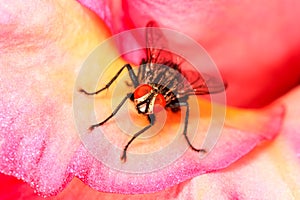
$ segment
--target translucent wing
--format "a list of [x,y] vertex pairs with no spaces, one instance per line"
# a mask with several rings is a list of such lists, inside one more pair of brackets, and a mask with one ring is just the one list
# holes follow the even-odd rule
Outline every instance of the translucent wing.
[[188,90],[190,91],[186,92],[190,95],[194,94],[197,95],[201,95],[217,93],[222,92],[227,88],[227,84],[225,83],[221,80],[217,78],[207,74],[203,73],[201,73],[201,76],[197,71],[193,71],[189,70],[190,71],[183,71],[182,73],[192,87],[193,89],[193,91]]
[[149,63],[164,64],[167,62],[172,62],[172,53],[168,51],[167,52],[168,47],[168,43],[167,40],[155,21],[149,21],[146,27],[146,53],[147,57],[146,62]]
[[[151,63],[158,64],[162,64],[177,70],[187,79],[188,83],[192,86],[192,90],[188,87],[187,83],[184,83],[176,85],[178,92],[179,96],[192,95],[202,95],[216,93],[221,92],[225,90],[227,85],[220,80],[212,76],[205,74],[200,74],[195,70],[183,70],[178,62],[178,61],[183,62],[183,59],[180,57],[172,54],[168,49],[168,43],[166,37],[155,21],[150,21],[146,27],[146,53],[147,57],[144,64],[147,63],[147,67],[151,70],[148,71],[154,72],[155,71]],[[144,72],[148,70],[143,69],[141,69],[138,74],[141,80],[145,80]],[[147,75],[149,80],[154,76],[150,73]],[[176,58],[176,62],[174,62],[174,58]]]

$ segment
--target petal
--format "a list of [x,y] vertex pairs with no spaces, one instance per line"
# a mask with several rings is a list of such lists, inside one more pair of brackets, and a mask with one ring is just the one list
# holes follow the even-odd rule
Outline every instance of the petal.
[[187,197],[190,199],[247,199],[251,197],[251,199],[300,199],[300,194],[298,188],[300,188],[299,158],[299,154],[297,146],[299,146],[298,119],[298,103],[300,88],[298,87],[288,94],[278,100],[278,104],[284,104],[288,107],[280,135],[271,143],[267,143],[258,147],[253,151],[223,170],[202,175],[182,183],[159,192],[149,194],[137,195],[127,195],[96,192],[85,185],[78,180],[74,179],[68,187],[57,197],[65,198],[74,193],[81,199],[120,199],[124,198],[137,199],[186,199]]
[[[108,37],[107,31],[103,24],[91,13],[81,7],[75,2],[60,4],[41,2],[37,3],[32,1],[25,6],[20,3],[8,4],[1,11],[6,18],[1,25],[7,27],[0,32],[6,40],[1,40],[1,73],[0,77],[1,81],[0,116],[1,121],[0,132],[0,172],[12,175],[29,183],[35,190],[43,195],[51,195],[56,194],[60,191],[76,176],[95,189],[101,191],[124,193],[144,193],[158,191],[174,185],[201,174],[222,169],[239,159],[263,141],[274,139],[280,127],[283,114],[283,106],[276,106],[259,111],[228,110],[227,123],[222,135],[212,152],[201,161],[198,154],[189,150],[184,155],[167,167],[151,173],[139,174],[132,174],[114,170],[108,167],[93,157],[80,142],[73,119],[72,96],[76,76],[82,62],[90,51],[101,41]],[[167,123],[163,137],[155,139],[164,142],[180,122],[177,115],[170,113],[171,117]],[[206,120],[209,116],[209,112],[204,116],[203,125],[199,129],[195,143],[200,146],[207,125]],[[122,139],[126,138],[120,129],[114,127],[113,132],[114,141],[124,144]],[[145,150],[153,148],[153,143],[147,143],[142,146]],[[209,109],[210,104],[203,102],[204,106]],[[195,116],[190,119],[195,121],[199,116]],[[105,111],[100,108],[101,114]],[[115,74],[115,69],[110,74]],[[106,151],[101,154],[106,155]]]
[[218,172],[197,177],[190,182],[190,187],[193,188],[191,192],[194,199],[247,199],[251,197],[251,199],[298,199],[300,195],[298,188],[300,187],[300,177],[299,168],[300,166],[296,159],[295,154],[292,154],[287,143],[282,143],[282,137],[278,137],[272,144],[264,145],[247,155],[240,160],[224,170]]
[[[66,184],[66,169],[73,154],[80,142],[73,123],[72,106],[72,95],[76,74],[82,62],[90,51],[101,41],[108,36],[108,32],[94,14],[88,11],[75,2],[41,2],[29,1],[25,4],[21,1],[3,2],[0,11],[1,15],[0,46],[1,85],[0,90],[2,94],[0,98],[0,164],[0,171],[6,174],[11,174],[29,183],[39,191],[48,194],[56,192]],[[101,31],[98,27],[102,27]]]
[[[262,6],[262,1],[246,2],[236,4],[235,1],[228,1],[220,3],[197,1],[182,1],[176,0],[165,2],[159,0],[153,1],[142,0],[130,1],[125,0],[121,2],[107,3],[104,7],[110,7],[110,15],[115,17],[108,18],[104,18],[100,15],[110,26],[113,33],[117,33],[121,31],[137,27],[144,27],[149,20],[155,19],[161,26],[180,31],[190,36],[200,43],[209,53],[219,68],[224,78],[230,84],[227,91],[228,103],[230,105],[244,107],[260,107],[269,103],[288,91],[293,87],[298,84],[300,75],[299,61],[300,57],[299,53],[300,47],[300,29],[297,20],[299,17],[299,2],[284,2],[280,1],[264,2]],[[99,10],[95,1],[89,1],[81,0],[82,3],[90,8],[97,13]]]
[[17,179],[14,177],[1,174],[0,175],[0,198],[3,199],[13,199],[32,200],[41,200],[45,198],[43,198],[34,193],[33,189],[26,183],[22,181]]
[[[76,171],[80,173],[75,175],[80,177],[84,182],[99,191],[122,193],[145,193],[158,191],[174,185],[204,173],[211,172],[225,168],[246,154],[263,141],[273,139],[280,129],[283,115],[283,106],[277,106],[270,109],[261,111],[256,113],[250,111],[246,112],[234,111],[230,111],[229,118],[239,118],[242,123],[237,123],[238,129],[226,127],[223,130],[222,135],[215,147],[203,160],[199,160],[198,154],[190,150],[186,152],[183,156],[170,165],[155,172],[142,174],[135,174],[123,173],[106,167],[93,157],[88,155],[85,148],[80,148],[73,160],[71,167],[71,171]],[[238,121],[232,120],[229,125],[233,126]],[[243,124],[244,121],[248,122],[253,121],[253,126],[246,123]],[[200,135],[201,133],[196,133]]]
[[299,190],[300,186],[300,177],[299,146],[300,142],[299,131],[299,102],[300,88],[298,85],[295,89],[279,99],[276,103],[286,107],[286,113],[280,133],[276,139],[271,143],[264,144],[245,156],[241,159],[225,169],[215,173],[208,174],[194,178],[190,183],[190,188],[193,188],[192,195],[196,199],[242,199],[251,197],[251,199],[300,199],[300,194]]
[[285,119],[282,129],[282,132],[285,142],[287,142],[289,147],[291,147],[293,152],[295,152],[295,154],[299,159],[300,157],[300,117],[299,119],[300,107],[299,103],[300,95],[300,87],[298,86],[286,95],[279,99],[278,101],[282,104],[284,104],[287,109],[287,113]]

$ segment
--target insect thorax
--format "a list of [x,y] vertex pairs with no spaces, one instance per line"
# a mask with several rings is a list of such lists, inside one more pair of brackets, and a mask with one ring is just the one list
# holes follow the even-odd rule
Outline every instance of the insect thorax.
[[173,63],[160,64],[150,63],[144,63],[146,64],[141,64],[138,71],[138,79],[141,84],[148,84],[152,86],[157,92],[163,94],[165,97],[167,105],[169,103],[176,98],[178,98],[177,93],[178,95],[178,91],[182,90],[185,86],[185,82],[183,79],[183,77],[178,69],[177,65]]

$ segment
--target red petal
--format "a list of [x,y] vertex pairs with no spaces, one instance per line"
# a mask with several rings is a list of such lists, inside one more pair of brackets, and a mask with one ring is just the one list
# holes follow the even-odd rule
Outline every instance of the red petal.
[[32,200],[43,200],[45,199],[41,197],[34,193],[33,189],[26,183],[22,181],[17,179],[14,177],[1,174],[0,175],[0,199],[6,200],[7,199],[13,199]]
[[[201,44],[209,53],[219,68],[224,78],[230,84],[227,91],[228,105],[247,107],[259,107],[266,105],[280,96],[298,84],[300,75],[299,61],[300,39],[300,29],[298,25],[299,11],[298,13],[299,2],[295,3],[276,1],[265,2],[255,1],[250,3],[246,2],[237,4],[233,1],[228,1],[220,3],[197,1],[183,1],[177,0],[165,2],[160,0],[149,1],[145,0],[126,0],[119,2],[103,4],[102,9],[98,7],[99,1],[92,1],[80,0],[83,4],[87,6],[97,13],[102,12],[98,15],[110,26],[113,33],[117,33],[128,29],[145,26],[149,20],[156,20],[160,26],[174,29],[189,35]],[[107,9],[108,6],[110,9],[110,14],[111,18],[103,17],[102,11]]]

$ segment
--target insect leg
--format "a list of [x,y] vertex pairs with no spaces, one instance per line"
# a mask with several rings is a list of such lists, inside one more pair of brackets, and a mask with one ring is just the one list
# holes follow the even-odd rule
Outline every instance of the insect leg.
[[183,133],[186,140],[191,149],[198,152],[202,152],[204,153],[207,151],[204,149],[198,149],[193,146],[190,141],[187,135],[187,131],[189,116],[189,106],[188,102],[180,102],[179,105],[181,106],[185,106],[186,108],[186,112],[184,124],[184,129]]
[[128,93],[126,96],[120,103],[112,113],[111,115],[101,122],[93,125],[89,127],[90,132],[91,131],[95,128],[104,124],[105,123],[115,115],[123,105],[128,98],[130,99],[130,97],[131,99],[133,94],[132,93]]
[[123,70],[123,69],[127,68],[132,82],[133,82],[134,87],[137,87],[139,84],[138,79],[133,70],[130,64],[127,64],[123,66],[116,74],[105,86],[106,87],[104,87],[99,90],[95,92],[88,92],[83,89],[79,89],[79,92],[85,93],[87,95],[95,95],[103,91],[104,90],[109,88],[112,83],[116,80]]
[[122,156],[121,157],[121,161],[126,162],[126,153],[129,146],[134,140],[135,139],[140,135],[150,128],[150,127],[154,125],[155,119],[155,118],[154,114],[150,114],[149,116],[148,114],[148,119],[150,122],[150,124],[149,125],[145,127],[141,130],[134,134],[133,136],[126,145],[123,150]]

